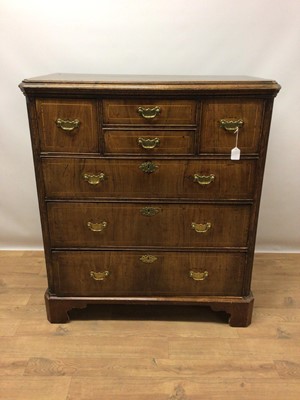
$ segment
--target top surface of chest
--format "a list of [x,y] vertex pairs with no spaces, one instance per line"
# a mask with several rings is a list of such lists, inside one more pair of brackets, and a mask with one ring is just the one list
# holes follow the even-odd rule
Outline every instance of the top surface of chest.
[[193,93],[201,91],[202,94],[214,92],[225,93],[262,93],[274,95],[279,91],[280,87],[275,81],[271,80],[245,76],[217,76],[171,75],[109,75],[87,74],[53,74],[24,80],[20,86],[23,91],[28,94],[33,93],[54,93],[64,91],[67,93],[91,93],[102,92],[102,93],[126,90],[126,93],[143,91],[157,93],[162,91],[166,92],[185,93]]

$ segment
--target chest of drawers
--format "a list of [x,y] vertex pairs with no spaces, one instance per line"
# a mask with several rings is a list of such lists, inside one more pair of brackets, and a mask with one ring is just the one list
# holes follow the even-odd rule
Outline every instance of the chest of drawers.
[[[50,322],[61,323],[68,321],[71,308],[83,308],[90,304],[156,304],[209,306],[214,310],[229,313],[230,326],[246,326],[250,324],[254,299],[251,290],[251,277],[261,190],[273,102],[280,86],[274,81],[245,77],[153,76],[117,76],[56,74],[24,80],[20,86],[27,99],[48,279],[48,288],[45,295],[47,314]],[[231,150],[237,145],[241,152],[240,159],[231,160]]]

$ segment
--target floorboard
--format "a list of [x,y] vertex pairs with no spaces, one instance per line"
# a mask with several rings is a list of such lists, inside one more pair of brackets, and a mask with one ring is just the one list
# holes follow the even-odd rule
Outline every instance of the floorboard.
[[255,259],[252,286],[255,298],[253,321],[249,328],[233,328],[228,326],[224,313],[213,313],[210,309],[193,307],[91,306],[84,310],[72,311],[72,321],[67,324],[50,324],[46,319],[43,295],[47,285],[43,253],[31,251],[1,251],[0,259],[0,400],[7,400],[161,400],[239,400],[266,400],[298,400],[300,396],[300,305],[299,276],[300,254],[256,254]]

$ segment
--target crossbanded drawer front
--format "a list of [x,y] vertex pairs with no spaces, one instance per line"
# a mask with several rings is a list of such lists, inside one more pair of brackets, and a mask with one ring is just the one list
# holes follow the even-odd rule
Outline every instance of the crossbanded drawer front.
[[117,160],[61,158],[43,158],[42,162],[46,193],[47,198],[73,199],[118,197],[127,198],[153,198],[158,197],[171,198],[176,197],[196,199],[252,199],[254,190],[256,160],[231,161],[227,160],[189,160],[154,160],[150,162],[145,162],[141,160]]
[[37,99],[36,104],[38,119],[40,146],[42,152],[99,152],[99,146],[98,127],[97,118],[97,102],[93,100],[78,100],[72,99],[68,100],[54,99]]
[[111,154],[120,155],[124,154],[129,155],[133,154],[148,155],[183,155],[194,154],[195,130],[125,130],[124,128],[119,130],[109,129],[103,129],[104,143],[104,154]]
[[205,253],[195,252],[189,253],[181,252],[121,252],[71,251],[69,252],[53,252],[54,278],[54,293],[58,295],[95,296],[123,296],[180,295],[184,296],[195,295],[217,295],[238,296],[242,294],[242,289],[245,264],[245,253]]
[[238,128],[238,146],[241,150],[241,154],[250,153],[255,153],[259,152],[262,132],[263,112],[265,104],[263,100],[238,98],[234,99],[212,99],[202,102],[202,109],[200,123],[200,153],[225,153],[230,155],[230,151],[236,145],[236,128]]
[[100,203],[51,203],[47,203],[48,211],[51,246],[55,248],[78,247],[88,247],[93,248],[109,246],[144,246],[151,247],[155,246],[180,247],[242,247],[247,246],[247,239],[251,206],[246,205],[158,204]]
[[196,102],[188,100],[152,100],[135,98],[137,99],[103,100],[103,124],[126,125],[144,125],[148,126],[157,125],[196,125]]

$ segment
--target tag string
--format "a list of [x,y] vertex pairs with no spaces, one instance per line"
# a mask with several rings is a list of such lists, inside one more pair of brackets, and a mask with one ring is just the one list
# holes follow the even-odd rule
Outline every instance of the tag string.
[[239,128],[238,126],[234,132],[236,136],[235,145],[236,149],[237,148],[238,142],[238,138]]

